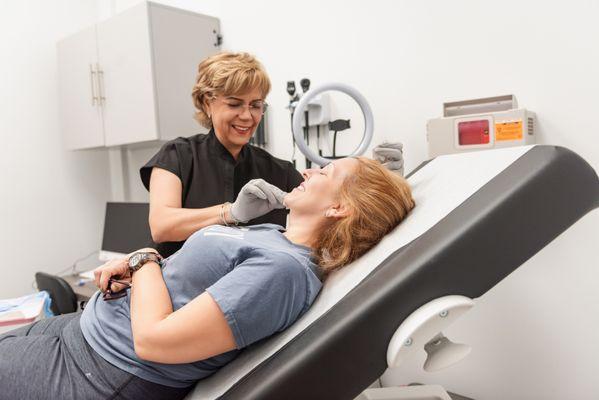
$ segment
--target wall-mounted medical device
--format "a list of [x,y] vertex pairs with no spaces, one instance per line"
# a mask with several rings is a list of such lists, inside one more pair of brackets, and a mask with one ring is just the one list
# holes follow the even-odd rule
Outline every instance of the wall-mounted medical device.
[[[307,109],[309,112],[309,118],[308,123],[310,127],[322,126],[328,124],[331,120],[331,104],[329,94],[323,93],[312,98],[307,105]],[[301,121],[302,127],[306,127],[306,121],[305,119]]]
[[489,149],[531,144],[535,143],[536,114],[523,108],[518,108],[517,101],[514,95],[505,95],[471,100],[443,103],[443,117],[429,120],[427,126],[428,156],[432,158],[440,155]]

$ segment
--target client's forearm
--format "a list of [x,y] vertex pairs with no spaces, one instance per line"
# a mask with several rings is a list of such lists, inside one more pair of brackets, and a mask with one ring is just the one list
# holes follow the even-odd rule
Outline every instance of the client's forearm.
[[149,262],[140,269],[134,273],[132,278],[131,299],[131,320],[133,337],[136,350],[146,348],[152,345],[151,341],[154,336],[160,322],[173,312],[172,303],[159,266],[156,262]]

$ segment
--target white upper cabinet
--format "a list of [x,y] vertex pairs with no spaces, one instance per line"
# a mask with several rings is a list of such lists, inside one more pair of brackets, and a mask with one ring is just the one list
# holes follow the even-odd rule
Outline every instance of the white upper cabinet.
[[193,135],[202,129],[193,118],[194,110],[191,94],[199,62],[220,50],[220,29],[218,19],[150,2],[144,2],[120,14],[65,39],[58,43],[58,63],[62,125],[68,148],[78,149],[131,144]]

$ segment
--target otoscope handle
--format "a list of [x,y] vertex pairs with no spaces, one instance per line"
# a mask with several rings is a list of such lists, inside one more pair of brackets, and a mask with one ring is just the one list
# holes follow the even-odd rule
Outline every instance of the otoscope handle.
[[293,81],[287,81],[287,87],[286,89],[288,94],[293,98],[295,94],[296,90],[295,82]]
[[302,78],[304,79],[300,80],[300,84],[304,93],[308,91],[310,87],[310,80],[307,78]]

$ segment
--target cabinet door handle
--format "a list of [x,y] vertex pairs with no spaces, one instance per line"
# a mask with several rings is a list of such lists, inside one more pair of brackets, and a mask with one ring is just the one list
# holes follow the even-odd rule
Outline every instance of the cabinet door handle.
[[89,64],[90,70],[90,75],[91,95],[91,102],[92,106],[95,106],[98,99],[96,95],[95,90],[94,78],[96,74],[96,72],[92,64]]
[[98,79],[99,95],[99,101],[100,105],[104,104],[106,99],[105,95],[104,84],[104,72],[100,67],[98,63],[96,63],[96,67]]

